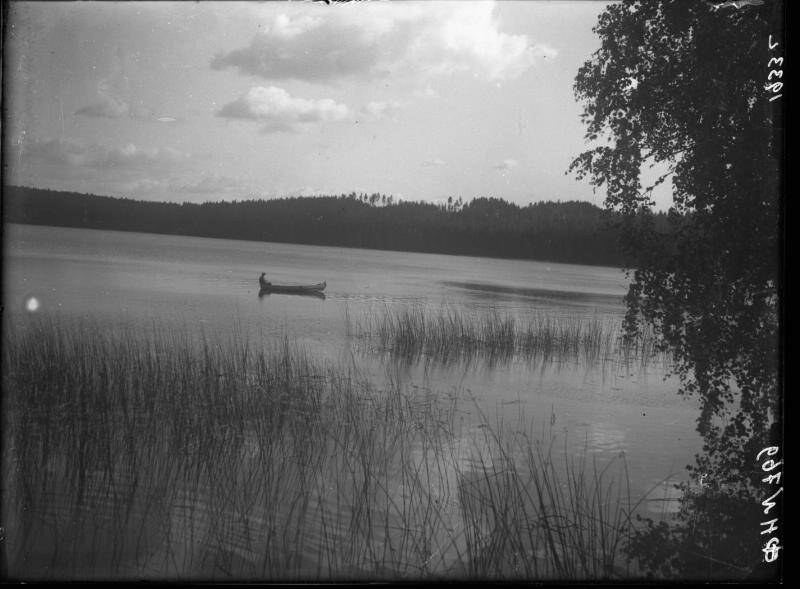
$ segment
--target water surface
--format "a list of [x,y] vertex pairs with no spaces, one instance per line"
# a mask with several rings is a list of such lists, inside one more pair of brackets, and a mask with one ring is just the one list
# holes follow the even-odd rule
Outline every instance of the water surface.
[[[474,316],[496,312],[523,320],[536,314],[565,319],[585,318],[619,323],[624,311],[625,276],[621,269],[539,262],[296,245],[23,225],[5,225],[3,301],[8,325],[22,327],[35,316],[88,317],[102,325],[159,325],[213,336],[247,338],[259,345],[287,337],[305,347],[316,358],[357,366],[380,391],[390,379],[409,389],[438,397],[460,396],[460,436],[468,443],[479,438],[485,420],[516,423],[520,417],[550,426],[566,437],[568,452],[578,455],[584,447],[603,460],[625,454],[634,495],[643,493],[668,477],[685,478],[684,467],[701,448],[694,426],[696,405],[675,395],[677,384],[657,365],[543,361],[517,356],[502,359],[472,358],[443,364],[435,358],[402,358],[352,334],[347,323],[389,311],[412,308],[448,309]],[[304,284],[327,281],[326,298],[276,294],[258,297],[258,277],[262,270],[273,283]],[[644,502],[643,511],[657,513],[666,509],[663,501]]]

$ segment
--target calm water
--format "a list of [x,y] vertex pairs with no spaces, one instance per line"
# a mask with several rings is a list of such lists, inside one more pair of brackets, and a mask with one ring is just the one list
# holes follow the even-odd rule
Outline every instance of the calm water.
[[[477,360],[444,366],[423,359],[411,362],[393,358],[365,340],[348,335],[346,317],[357,320],[396,308],[454,309],[471,314],[495,311],[524,319],[536,313],[562,318],[587,317],[611,322],[622,320],[625,276],[618,268],[267,243],[7,224],[4,228],[4,319],[12,325],[28,322],[32,315],[88,316],[106,324],[129,323],[168,325],[209,334],[237,334],[259,341],[288,336],[310,350],[315,357],[354,363],[380,387],[388,376],[440,396],[459,391],[473,400],[492,419],[499,416],[511,422],[521,413],[543,424],[554,413],[558,430],[566,431],[570,450],[577,453],[585,444],[601,459],[625,453],[635,496],[668,477],[685,478],[684,467],[701,448],[694,427],[696,405],[675,395],[677,384],[655,365],[645,370],[614,365],[592,366],[558,363],[538,365],[522,358],[493,363]],[[258,298],[258,278],[263,270],[273,283],[327,283],[326,299],[278,294]],[[467,433],[479,427],[477,412],[466,410]],[[645,510],[655,513],[664,510],[663,500],[645,504]],[[32,297],[39,302],[35,312],[27,308]]]

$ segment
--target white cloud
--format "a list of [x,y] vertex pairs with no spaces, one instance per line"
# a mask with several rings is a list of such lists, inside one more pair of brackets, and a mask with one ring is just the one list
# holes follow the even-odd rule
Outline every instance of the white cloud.
[[269,79],[295,79],[316,82],[331,82],[347,76],[372,77],[409,73],[430,76],[464,71],[489,80],[515,79],[542,58],[554,58],[555,49],[531,42],[528,36],[504,33],[494,13],[494,2],[477,2],[457,3],[355,3],[336,6],[336,10],[293,10],[274,16],[274,4],[263,9],[273,13],[265,17],[261,32],[252,39],[249,45],[216,56],[212,62],[214,69],[235,68],[243,73]]
[[436,167],[446,165],[446,162],[437,157],[433,159],[426,160],[421,163],[421,167]]
[[393,118],[395,114],[401,110],[403,106],[400,102],[394,101],[384,102],[386,101],[372,101],[362,107],[361,112],[368,117],[374,119]]
[[446,71],[475,69],[489,79],[494,80],[516,78],[533,65],[535,58],[534,50],[526,35],[510,35],[499,31],[498,23],[493,17],[494,5],[480,2],[454,11],[444,21],[437,32],[444,51],[441,63],[433,67]]
[[518,161],[514,159],[507,159],[495,165],[494,168],[503,172],[507,172],[511,170],[519,165]]
[[342,121],[350,116],[350,110],[345,106],[327,98],[315,100],[293,97],[285,90],[278,87],[271,86],[267,87],[255,87],[236,100],[223,106],[217,113],[220,118],[254,120],[265,124],[264,132],[302,130],[303,126],[321,122]]
[[341,192],[335,190],[317,187],[309,185],[302,185],[289,188],[281,186],[277,187],[273,195],[274,198],[306,197],[311,196],[327,196],[337,194]]

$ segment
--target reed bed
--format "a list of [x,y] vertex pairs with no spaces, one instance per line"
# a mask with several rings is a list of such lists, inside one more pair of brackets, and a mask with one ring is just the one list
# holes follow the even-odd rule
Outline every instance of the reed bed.
[[347,580],[352,579],[596,579],[626,576],[621,548],[634,507],[628,494],[624,464],[603,465],[556,458],[552,431],[544,442],[501,423],[465,431],[456,416],[459,400],[415,392],[390,381],[380,390],[342,366],[318,364],[287,340],[273,346],[243,338],[194,337],[162,326],[106,328],[88,321],[42,320],[4,333],[3,362],[4,413],[3,512],[9,577],[21,579]]
[[542,314],[523,319],[494,312],[473,314],[447,307],[431,310],[420,307],[405,307],[374,312],[358,318],[346,317],[348,333],[352,336],[375,341],[380,349],[415,360],[423,356],[437,359],[443,363],[479,357],[493,362],[510,360],[517,356],[540,362],[552,361],[589,364],[596,364],[611,361],[627,364],[638,363],[643,366],[654,364],[668,365],[668,356],[658,349],[656,340],[652,332],[648,331],[631,341],[625,341],[620,322],[594,318],[579,317],[565,318]]

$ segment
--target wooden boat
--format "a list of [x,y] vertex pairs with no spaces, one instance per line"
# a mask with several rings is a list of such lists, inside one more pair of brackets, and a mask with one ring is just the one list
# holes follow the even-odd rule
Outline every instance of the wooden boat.
[[285,285],[271,284],[260,288],[259,296],[276,293],[283,294],[290,294],[309,295],[321,297],[325,296],[323,291],[326,287],[326,282],[322,282],[314,285]]

